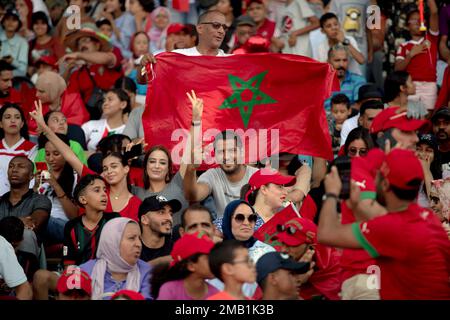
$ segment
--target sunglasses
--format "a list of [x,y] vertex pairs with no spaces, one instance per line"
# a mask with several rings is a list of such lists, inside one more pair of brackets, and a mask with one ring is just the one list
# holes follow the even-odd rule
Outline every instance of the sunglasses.
[[277,231],[281,233],[281,232],[285,232],[290,235],[293,235],[298,231],[296,227],[292,226],[287,226],[279,224],[278,224],[276,228],[277,228]]
[[357,156],[355,155],[359,154],[359,156],[366,156],[368,152],[368,150],[364,148],[359,149],[355,147],[350,147],[348,150],[348,154],[351,156]]
[[218,30],[222,27],[225,33],[226,32],[227,32],[229,28],[226,24],[222,24],[217,22],[204,22],[200,24],[207,24],[211,25],[214,29]]
[[234,216],[234,220],[239,223],[243,223],[246,219],[249,223],[253,224],[256,223],[257,219],[257,215],[256,214],[252,214],[247,217],[243,214],[239,213]]

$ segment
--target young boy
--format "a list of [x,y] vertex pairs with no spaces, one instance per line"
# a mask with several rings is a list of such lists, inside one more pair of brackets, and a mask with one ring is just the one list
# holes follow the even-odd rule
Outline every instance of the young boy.
[[309,270],[309,263],[303,262],[297,262],[288,257],[289,255],[278,252],[268,252],[259,259],[256,266],[258,276],[257,281],[263,291],[263,300],[298,300],[299,296],[299,287],[297,284],[296,275],[308,272]]
[[[63,263],[65,268],[81,264],[95,258],[101,232],[103,227],[107,221],[120,216],[118,213],[108,213],[104,212],[107,205],[106,185],[102,177],[98,175],[88,174],[80,179],[73,192],[73,196],[78,205],[84,209],[84,213],[74,219],[67,222],[64,229]],[[38,270],[35,275],[33,282],[34,298],[37,300],[47,300],[49,290],[53,291],[57,289],[58,274],[46,270]]]
[[416,94],[408,97],[411,100],[419,100],[425,105],[428,110],[433,110],[437,97],[436,73],[439,35],[439,22],[438,9],[435,0],[428,0],[427,2],[430,10],[429,27],[427,31],[420,31],[420,15],[418,10],[414,10],[408,13],[406,23],[412,40],[400,44],[397,53],[395,65],[395,70],[398,71],[406,70],[410,75],[416,87]]
[[276,23],[276,27],[280,32],[281,36],[274,40],[274,44],[284,53],[302,55],[312,57],[312,51],[309,38],[309,32],[318,28],[319,26],[319,19],[314,14],[306,0],[287,0],[284,7],[281,8],[277,15]]
[[246,300],[241,287],[246,283],[252,283],[256,281],[256,268],[249,256],[248,249],[242,245],[242,243],[236,240],[226,240],[214,246],[209,255],[209,265],[212,273],[225,284],[224,290],[208,298],[207,300]]
[[330,134],[332,138],[332,145],[334,156],[336,157],[339,151],[341,143],[341,131],[344,121],[348,119],[352,112],[349,98],[344,94],[336,94],[331,100],[331,118],[329,124]]
[[354,37],[347,35],[347,37],[342,29],[337,16],[333,13],[325,13],[320,19],[321,32],[326,35],[326,39],[320,43],[317,50],[313,58],[321,62],[327,62],[329,49],[337,44],[341,44],[347,48],[349,55],[349,65],[348,70],[358,75],[362,75],[362,71],[360,65],[364,64],[365,59],[358,46]]

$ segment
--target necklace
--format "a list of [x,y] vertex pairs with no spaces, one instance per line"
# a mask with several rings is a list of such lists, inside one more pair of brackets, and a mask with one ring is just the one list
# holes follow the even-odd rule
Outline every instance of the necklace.
[[118,200],[120,195],[120,194],[113,196],[113,199]]

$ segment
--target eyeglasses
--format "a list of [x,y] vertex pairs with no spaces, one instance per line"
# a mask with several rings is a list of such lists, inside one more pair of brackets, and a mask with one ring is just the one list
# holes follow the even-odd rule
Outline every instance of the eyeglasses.
[[350,147],[348,150],[348,154],[351,156],[356,156],[358,154],[362,157],[367,155],[368,151],[367,149],[363,148],[359,149],[355,147]]
[[242,223],[246,220],[251,224],[252,224],[256,223],[257,219],[257,215],[256,214],[252,214],[248,216],[248,217],[243,214],[239,213],[234,216],[235,221],[241,224]]
[[212,25],[213,28],[217,30],[221,29],[219,28],[222,27],[225,33],[226,32],[227,32],[229,28],[226,24],[222,24],[217,22],[204,22],[199,24],[207,24]]
[[280,232],[285,232],[290,235],[294,235],[298,230],[296,227],[292,226],[287,226],[279,224],[277,226],[277,231]]
[[230,264],[237,264],[242,263],[247,264],[247,266],[251,267],[256,263],[249,257],[246,258],[248,259],[242,260],[234,261]]

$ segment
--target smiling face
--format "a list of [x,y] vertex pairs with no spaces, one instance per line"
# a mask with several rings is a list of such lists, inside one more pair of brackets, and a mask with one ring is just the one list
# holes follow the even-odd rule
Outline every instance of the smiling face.
[[197,24],[197,29],[199,37],[199,43],[211,49],[218,49],[221,45],[225,36],[226,32],[221,25],[218,29],[215,29],[211,23],[217,23],[222,25],[226,24],[226,20],[224,15],[218,12],[212,12],[204,17],[203,21],[198,25]]
[[121,241],[120,246],[120,255],[128,264],[132,266],[136,264],[140,256],[142,248],[141,237],[141,233],[139,225],[136,223],[132,222],[127,224],[124,230]]
[[143,227],[148,227],[152,232],[162,236],[166,236],[170,235],[172,231],[173,219],[172,217],[173,213],[172,209],[168,204],[161,209],[157,211],[150,211],[145,214],[141,216],[141,223]]
[[37,37],[43,36],[47,34],[48,30],[48,26],[45,22],[41,20],[37,20],[33,25],[32,27]]
[[167,181],[169,170],[169,160],[166,153],[161,150],[155,150],[150,154],[147,162],[146,171],[150,181]]
[[104,158],[102,163],[103,165],[103,169],[102,176],[106,181],[109,185],[113,186],[117,185],[127,178],[127,175],[129,171],[129,167],[122,164],[121,160],[115,156],[111,155],[105,158]]

